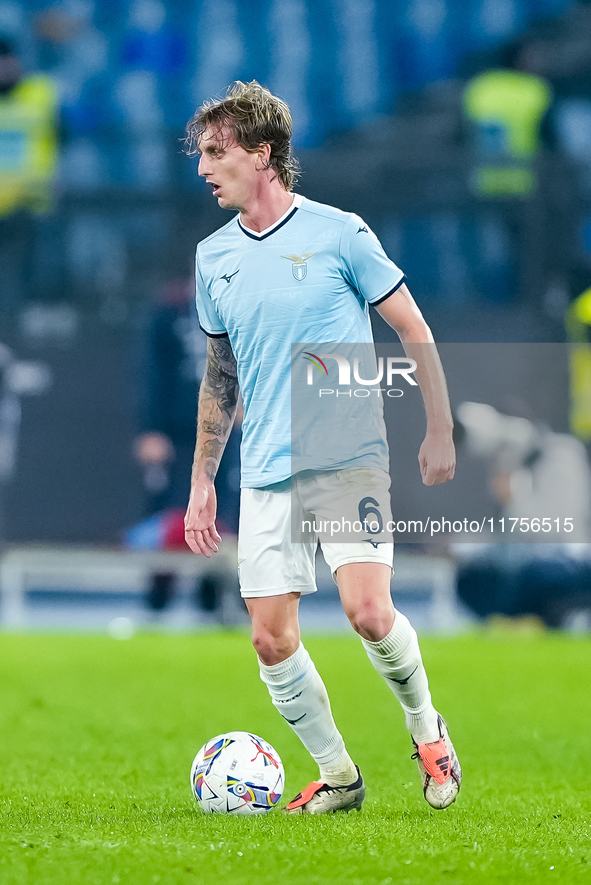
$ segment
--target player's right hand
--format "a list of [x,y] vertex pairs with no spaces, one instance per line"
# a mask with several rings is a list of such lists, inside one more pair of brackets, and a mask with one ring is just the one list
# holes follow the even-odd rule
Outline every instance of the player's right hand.
[[185,540],[192,552],[210,557],[212,553],[217,552],[221,538],[216,528],[215,523],[217,504],[215,489],[213,483],[205,477],[201,477],[191,488],[190,498],[185,518]]

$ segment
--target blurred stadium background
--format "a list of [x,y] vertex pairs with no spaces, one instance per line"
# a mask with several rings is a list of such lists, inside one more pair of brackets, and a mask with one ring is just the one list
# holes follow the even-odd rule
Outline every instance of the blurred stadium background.
[[[304,172],[299,188],[308,196],[360,214],[373,228],[394,260],[402,267],[438,341],[564,342],[566,309],[591,283],[591,4],[566,0],[179,0],[174,3],[157,0],[66,0],[58,3],[0,0],[0,33],[7,56],[15,49],[26,77],[47,77],[45,177],[32,197],[24,182],[16,197],[10,199],[19,161],[14,119],[3,112],[8,92],[0,93],[0,219],[0,370],[3,384],[0,405],[0,535],[4,548],[2,596],[4,621],[51,626],[63,623],[90,625],[81,601],[100,624],[122,613],[141,619],[144,593],[152,589],[152,617],[178,626],[208,619],[239,620],[243,613],[235,601],[221,613],[214,586],[200,588],[196,605],[164,609],[171,589],[163,579],[160,596],[150,581],[174,567],[165,559],[121,559],[75,565],[73,544],[118,551],[127,530],[157,510],[158,477],[134,457],[134,444],[146,425],[146,401],[151,397],[145,356],[156,305],[181,299],[191,275],[195,243],[227,220],[197,176],[197,164],[182,153],[183,128],[197,106],[236,79],[258,80],[289,101],[295,121],[295,144]],[[526,72],[543,90],[528,120],[512,119],[510,106],[493,126],[467,97],[479,74],[492,69]],[[429,565],[418,583],[437,599],[424,626],[450,625],[456,616],[448,571],[434,595]],[[37,592],[37,616],[18,608],[28,545],[43,545],[31,589]],[[191,326],[184,329],[184,343],[197,361],[204,345]],[[525,126],[527,146],[515,149],[507,132]],[[327,626],[333,616],[320,605],[309,621]],[[566,431],[569,419],[563,407],[552,429]],[[89,607],[102,580],[104,609]],[[186,565],[183,588],[191,596],[191,567]],[[418,581],[410,563],[408,585]],[[53,161],[52,126],[58,144]],[[389,340],[377,323],[377,337]],[[61,598],[59,611],[48,601]]]

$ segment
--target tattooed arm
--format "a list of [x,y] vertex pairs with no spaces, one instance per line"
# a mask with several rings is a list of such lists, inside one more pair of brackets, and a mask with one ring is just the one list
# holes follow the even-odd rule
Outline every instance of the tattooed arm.
[[225,446],[234,422],[238,397],[237,365],[228,338],[209,338],[206,371],[200,388],[197,427],[197,438],[192,473],[190,498],[185,520],[185,540],[194,553],[208,556],[217,551],[220,537],[215,526],[216,504],[214,481]]

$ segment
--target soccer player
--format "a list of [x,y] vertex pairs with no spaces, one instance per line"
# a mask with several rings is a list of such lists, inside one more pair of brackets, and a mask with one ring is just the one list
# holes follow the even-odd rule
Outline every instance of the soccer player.
[[[366,446],[354,462],[291,476],[290,399],[291,345],[298,342],[372,342],[368,305],[373,305],[400,337],[407,355],[418,362],[416,373],[426,411],[427,431],[418,456],[424,484],[431,485],[451,480],[455,467],[451,414],[444,376],[430,331],[409,292],[402,272],[389,260],[375,236],[359,217],[306,199],[291,192],[298,169],[291,147],[292,121],[288,105],[255,82],[234,84],[222,99],[205,102],[187,126],[187,154],[199,156],[199,174],[204,177],[221,207],[238,211],[231,221],[198,245],[196,261],[197,307],[201,326],[209,337],[207,369],[200,389],[197,437],[190,496],[185,522],[187,544],[195,553],[210,556],[218,549],[214,479],[232,424],[240,389],[244,402],[241,506],[238,553],[241,590],[252,620],[252,641],[258,655],[261,676],[276,707],[318,764],[321,777],[303,790],[285,809],[288,813],[323,813],[362,807],[366,785],[335,724],[325,686],[299,636],[298,609],[301,594],[315,592],[314,561],[318,538],[294,544],[290,532],[292,494],[302,501],[302,512],[312,515],[340,483],[347,485],[352,475],[362,494],[389,487],[374,451]],[[433,706],[416,634],[406,617],[394,609],[390,589],[394,547],[391,543],[344,542],[320,544],[339,590],[342,604],[372,663],[399,700],[412,739],[427,801],[435,808],[444,808],[454,801],[460,786],[461,770],[444,721]],[[375,448],[386,444],[376,437]]]

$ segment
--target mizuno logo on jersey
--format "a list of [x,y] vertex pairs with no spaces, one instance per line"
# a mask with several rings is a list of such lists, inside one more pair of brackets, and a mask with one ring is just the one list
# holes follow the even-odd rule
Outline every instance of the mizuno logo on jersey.
[[294,278],[298,281],[302,281],[307,276],[307,261],[317,253],[305,253],[304,255],[300,256],[293,254],[282,255],[282,257],[292,261],[292,271]]
[[369,230],[367,226],[365,225],[361,225],[363,226],[360,226],[357,232],[357,233],[361,232],[365,232],[369,233]]
[[228,284],[230,283],[232,278],[238,273],[240,269],[239,269],[231,274],[226,274],[219,278],[225,280]]

